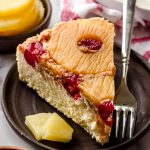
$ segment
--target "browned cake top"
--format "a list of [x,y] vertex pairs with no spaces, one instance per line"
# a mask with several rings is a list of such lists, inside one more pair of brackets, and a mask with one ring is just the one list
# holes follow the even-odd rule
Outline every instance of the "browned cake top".
[[50,39],[47,44],[47,49],[50,53],[51,57],[59,64],[61,65],[68,70],[77,74],[94,74],[107,71],[112,69],[113,63],[113,47],[114,29],[114,25],[103,19],[97,18],[93,18],[95,19],[85,19],[61,23],[56,26],[55,29],[52,30],[50,35]]

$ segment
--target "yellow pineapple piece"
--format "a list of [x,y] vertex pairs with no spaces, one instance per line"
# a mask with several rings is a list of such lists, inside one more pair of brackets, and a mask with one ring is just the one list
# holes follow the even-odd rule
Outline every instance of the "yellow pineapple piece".
[[69,142],[72,138],[73,130],[58,114],[54,113],[48,118],[48,119],[44,126],[43,127],[43,132],[42,139],[54,141],[57,141],[65,143]]
[[28,10],[35,2],[35,0],[12,0],[12,2],[9,0],[0,0],[0,18],[10,16],[23,12],[24,10]]
[[[17,3],[17,0],[15,0],[16,4],[17,5],[13,4],[13,6],[14,6],[12,14],[10,13],[12,8],[8,6],[7,10],[6,8],[4,9],[3,7],[6,7],[4,3],[3,1],[3,4],[0,0],[0,4],[2,3],[2,6],[0,6],[0,34],[1,36],[14,35],[21,33],[30,29],[34,27],[41,22],[44,17],[44,8],[42,2],[39,0],[30,0],[30,5],[29,7],[26,3],[24,4],[23,2]],[[20,10],[25,4],[26,6],[27,8],[23,10],[20,11],[22,12],[19,12]],[[2,12],[4,11],[6,15],[1,16],[1,10]],[[7,2],[7,0],[6,0],[6,4]],[[21,6],[22,3],[23,6]],[[19,7],[20,6],[20,9]],[[29,8],[31,9],[28,9]]]
[[38,141],[41,140],[45,140],[56,141],[65,143],[69,142],[72,138],[73,130],[58,114],[54,113],[40,113],[38,114],[26,116],[25,121],[26,126],[28,127]]
[[51,117],[51,113],[38,113],[40,114],[30,115],[25,117],[25,123],[27,127],[28,127],[33,134],[35,136],[36,140],[41,140],[42,138],[42,128],[49,117],[50,115]]

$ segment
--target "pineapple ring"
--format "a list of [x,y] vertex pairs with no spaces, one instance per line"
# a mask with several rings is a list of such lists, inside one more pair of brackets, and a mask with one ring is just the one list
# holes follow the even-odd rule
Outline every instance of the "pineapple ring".
[[[112,70],[113,60],[113,46],[112,42],[114,37],[114,25],[103,19],[102,18],[99,22],[99,18],[93,18],[95,19],[91,19],[91,23],[89,23],[89,20],[84,19],[84,23],[83,21],[79,19],[74,21],[74,20],[67,23],[64,22],[57,25],[51,35],[51,38],[48,44],[48,49],[52,58],[59,64],[69,71],[74,73],[77,74],[96,74],[104,72],[111,71]],[[93,38],[97,37],[102,43],[101,47],[97,52],[93,53],[86,53],[80,49],[77,43],[82,38]]]
[[12,0],[12,2],[9,1],[11,0],[1,0],[0,3],[0,17],[3,17],[15,15],[20,13],[24,11],[29,9],[30,7],[34,5],[35,1],[36,0]]
[[[41,2],[38,0],[37,2],[36,0],[36,5],[33,5],[31,9],[30,7],[30,10],[24,13],[20,16],[18,13],[18,15],[14,17],[15,16],[11,16],[11,18],[1,19],[0,17],[0,35],[4,36],[11,35],[15,35],[23,32],[35,26],[39,23],[40,23],[44,16],[44,9]],[[29,20],[29,16],[32,16],[31,20],[30,18]]]

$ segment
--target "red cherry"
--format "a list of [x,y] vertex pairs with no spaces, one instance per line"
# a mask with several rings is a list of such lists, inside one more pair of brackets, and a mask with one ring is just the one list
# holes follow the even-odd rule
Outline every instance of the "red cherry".
[[26,50],[24,52],[24,57],[27,63],[32,66],[35,67],[36,56],[30,51]]
[[88,48],[90,50],[97,50],[101,48],[102,42],[98,40],[92,39],[83,39],[77,43],[79,44],[77,45],[82,46]]
[[78,78],[78,76],[76,75],[72,75],[74,76],[71,76],[70,80],[75,83],[77,82]]
[[75,94],[74,97],[75,100],[77,100],[81,97],[80,94]]
[[101,117],[108,125],[112,125],[112,121],[111,116],[114,110],[114,106],[112,102],[111,101],[108,101],[104,102],[100,104],[99,103],[98,110]]
[[111,115],[110,117],[107,117],[109,118],[105,121],[108,126],[112,126],[113,120]]
[[34,67],[35,67],[35,63],[38,63],[38,59],[44,52],[45,54],[45,49],[44,51],[43,46],[41,42],[34,42],[36,43],[32,42],[34,43],[30,43],[27,47],[24,52],[24,57],[26,61],[28,64],[33,66]]
[[35,47],[35,43],[30,43],[27,47],[26,49],[31,52],[33,52],[35,48],[34,45]]
[[78,76],[76,75],[74,75],[68,78],[64,79],[63,80],[63,85],[64,87],[71,96],[72,97],[76,100],[80,98],[81,96],[80,97],[80,92],[78,86],[77,79],[78,81]]

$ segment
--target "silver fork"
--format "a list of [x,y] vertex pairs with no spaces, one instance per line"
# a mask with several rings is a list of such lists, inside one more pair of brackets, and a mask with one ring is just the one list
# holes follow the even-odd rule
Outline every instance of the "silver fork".
[[[115,134],[116,138],[120,135],[119,132],[121,133],[121,138],[123,139],[125,136],[125,132],[127,129],[127,124],[129,127],[128,138],[131,138],[133,135],[135,125],[137,109],[137,103],[134,97],[130,92],[127,86],[127,77],[128,67],[130,56],[130,45],[132,29],[133,18],[134,16],[135,4],[136,0],[124,0],[123,3],[123,26],[122,45],[122,52],[121,50],[122,56],[122,76],[120,85],[116,93],[114,103],[115,103],[115,107],[116,119]],[[122,130],[120,126],[120,121],[122,120]]]

